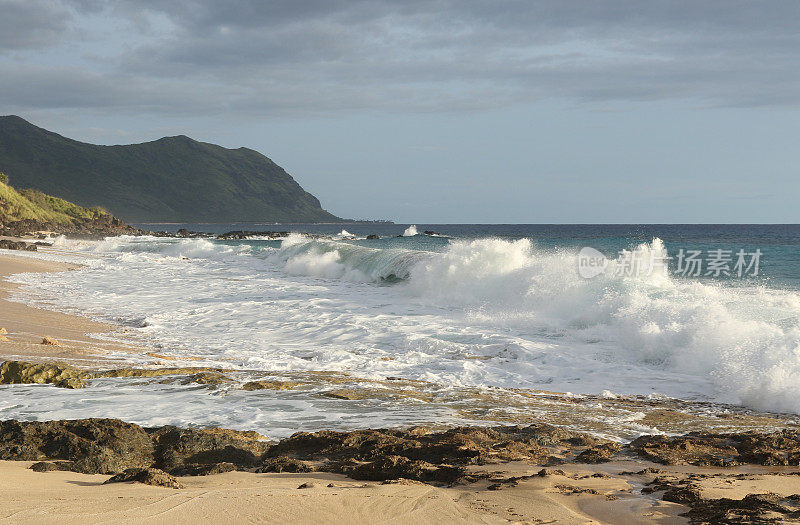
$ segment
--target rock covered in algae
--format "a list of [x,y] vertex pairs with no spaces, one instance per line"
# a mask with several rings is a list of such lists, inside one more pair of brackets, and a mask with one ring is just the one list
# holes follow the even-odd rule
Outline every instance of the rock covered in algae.
[[87,383],[83,379],[85,373],[79,369],[64,365],[46,363],[36,364],[20,361],[7,361],[0,365],[0,384],[52,384],[58,387],[75,389],[85,387]]

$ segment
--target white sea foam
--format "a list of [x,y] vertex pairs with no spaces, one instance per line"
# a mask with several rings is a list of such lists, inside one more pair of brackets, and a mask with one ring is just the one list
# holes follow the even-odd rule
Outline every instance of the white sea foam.
[[418,231],[416,225],[411,225],[404,231],[403,236],[405,237],[409,237],[418,235]]
[[[203,239],[116,238],[98,242],[57,241],[58,249],[93,253],[101,258],[86,258],[88,266],[80,271],[52,275],[44,282],[34,275],[16,279],[37,286],[42,299],[61,307],[79,303],[90,313],[103,312],[108,319],[127,319],[164,354],[202,356],[210,365],[275,370],[339,370],[370,378],[398,376],[447,384],[537,388],[598,394],[608,389],[619,395],[659,393],[673,397],[740,403],[754,408],[800,412],[800,297],[796,292],[743,284],[712,283],[654,275],[640,277],[616,275],[622,259],[611,261],[605,273],[585,280],[577,272],[577,251],[539,249],[528,240],[487,239],[452,241],[440,252],[398,248],[379,249],[336,240],[315,240],[295,234],[274,247],[218,243]],[[666,248],[658,239],[639,248],[659,255]]]

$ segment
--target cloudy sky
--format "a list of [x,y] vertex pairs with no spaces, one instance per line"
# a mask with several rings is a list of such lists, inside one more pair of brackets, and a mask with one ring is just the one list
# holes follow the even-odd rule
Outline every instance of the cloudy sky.
[[797,201],[800,196],[800,1],[485,0],[300,0],[278,1],[236,0],[0,0],[0,114],[17,114],[38,125],[76,139],[105,144],[141,142],[177,133],[231,147],[248,146],[265,154],[284,167],[332,213],[352,218],[385,218],[403,222],[580,222],[800,222]]

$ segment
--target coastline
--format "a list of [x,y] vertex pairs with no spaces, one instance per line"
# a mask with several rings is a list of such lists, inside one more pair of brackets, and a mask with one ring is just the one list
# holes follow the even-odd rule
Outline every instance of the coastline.
[[[48,272],[72,271],[78,266],[65,263],[15,255],[4,250],[0,255],[0,327],[7,330],[6,341],[0,340],[0,360],[19,359],[35,362],[58,360],[80,368],[124,362],[117,355],[138,350],[135,345],[113,342],[96,338],[90,334],[102,334],[119,333],[120,328],[84,317],[33,307],[7,299],[19,285],[8,281],[8,277],[17,273],[40,273],[45,280]],[[57,345],[42,345],[43,337],[55,338]]]
[[[467,462],[463,465],[466,475],[444,482],[406,478],[415,471],[382,471],[372,480],[356,479],[337,472],[337,455],[320,450],[319,455],[332,464],[328,470],[297,473],[253,471],[252,466],[236,465],[235,471],[206,475],[175,475],[185,488],[178,490],[135,483],[104,484],[111,475],[60,470],[39,473],[29,469],[34,459],[0,453],[0,464],[0,499],[4,504],[0,522],[46,523],[57,519],[86,524],[112,519],[123,522],[194,522],[204,517],[223,516],[231,520],[294,521],[316,523],[347,520],[355,523],[461,521],[472,523],[600,523],[633,522],[686,523],[686,518],[678,515],[700,506],[712,507],[722,498],[746,502],[748,495],[771,493],[779,500],[756,503],[753,513],[775,512],[775,508],[796,512],[786,498],[800,492],[800,473],[791,451],[772,449],[773,456],[747,456],[728,467],[714,466],[713,459],[725,451],[714,449],[702,459],[680,454],[699,449],[697,444],[669,443],[666,450],[677,454],[674,466],[655,463],[632,448],[570,435],[580,444],[557,457],[518,452],[483,464]],[[6,327],[9,341],[0,342],[0,361],[19,360],[41,363],[65,363],[82,369],[108,368],[125,362],[112,356],[141,349],[97,339],[88,334],[117,332],[120,328],[76,316],[26,306],[6,299],[16,286],[5,279],[13,273],[34,272],[70,271],[76,266],[0,252],[0,327]],[[430,466],[441,469],[460,464],[458,453]],[[79,457],[52,457],[42,452],[35,460],[77,461]],[[505,446],[503,440],[492,436],[482,446],[494,449]],[[44,336],[57,338],[59,346],[40,344]],[[342,440],[352,439],[364,430],[338,434]],[[436,450],[436,444],[424,443],[413,450]],[[569,414],[552,421],[545,415],[540,423],[561,423]],[[483,433],[482,427],[465,427],[463,433]],[[432,431],[411,430],[404,435],[430,435]],[[767,434],[752,433],[755,439],[770,442]],[[455,450],[473,450],[475,445],[468,443]],[[692,496],[680,492],[681,487],[692,487]],[[361,466],[365,460],[358,456],[350,460]],[[0,441],[15,444],[7,433]],[[381,455],[374,462],[397,457]],[[41,385],[59,395],[57,387]],[[290,448],[290,455],[305,453]],[[664,413],[676,410],[667,405]],[[618,401],[606,399],[609,406]]]

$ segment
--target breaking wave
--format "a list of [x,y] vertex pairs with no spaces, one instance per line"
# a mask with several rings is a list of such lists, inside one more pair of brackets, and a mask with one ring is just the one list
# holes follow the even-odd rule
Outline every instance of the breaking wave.
[[[712,282],[672,277],[660,272],[639,276],[625,276],[615,270],[630,254],[611,261],[605,272],[592,279],[582,279],[577,270],[578,252],[537,249],[527,238],[513,241],[489,238],[470,241],[454,241],[441,253],[396,249],[378,250],[350,244],[297,240],[278,250],[278,256],[289,274],[362,281],[403,280],[401,292],[433,306],[459,308],[475,322],[531,334],[552,334],[575,345],[592,345],[598,352],[617,362],[645,364],[657,369],[711,378],[723,400],[762,409],[800,412],[800,295],[793,291],[773,289],[757,284]],[[666,249],[660,238],[636,248],[641,254],[663,255]]]
[[[579,276],[577,250],[543,249],[527,239],[441,240],[436,252],[399,246],[430,241],[406,238],[384,248],[293,235],[282,241],[222,243],[201,239],[114,238],[99,242],[58,241],[59,248],[100,254],[85,263],[96,273],[52,277],[40,287],[60,285],[63,297],[97,302],[91,307],[134,318],[148,318],[152,334],[164,326],[164,339],[170,344],[196,331],[196,348],[208,345],[210,354],[254,347],[247,359],[261,366],[349,366],[366,374],[395,375],[431,380],[522,387],[549,383],[584,391],[609,389],[644,394],[671,388],[668,393],[777,411],[800,412],[800,293],[746,281],[707,281],[663,275],[626,276],[615,270],[626,262],[622,257],[609,261],[606,271],[589,280]],[[667,247],[656,238],[638,247],[642,254],[661,255]],[[244,336],[260,342],[265,325],[271,330],[261,346],[235,344]],[[199,305],[187,304],[187,297],[203,297]],[[482,360],[464,360],[463,355],[480,355]],[[237,326],[226,333],[219,326]],[[383,362],[374,354],[392,357]]]

